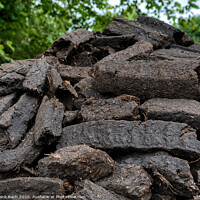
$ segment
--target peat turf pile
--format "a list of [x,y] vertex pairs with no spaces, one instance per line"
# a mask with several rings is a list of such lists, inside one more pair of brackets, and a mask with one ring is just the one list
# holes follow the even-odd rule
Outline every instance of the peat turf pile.
[[28,199],[57,199],[65,196],[65,199],[115,200],[150,200],[198,199],[200,182],[200,64],[200,45],[194,43],[187,34],[161,21],[141,15],[136,21],[131,21],[118,17],[101,32],[94,33],[83,29],[79,29],[63,36],[54,42],[52,46],[36,59],[24,60],[1,65],[0,70],[0,199],[6,199],[8,195],[18,197],[25,194]]

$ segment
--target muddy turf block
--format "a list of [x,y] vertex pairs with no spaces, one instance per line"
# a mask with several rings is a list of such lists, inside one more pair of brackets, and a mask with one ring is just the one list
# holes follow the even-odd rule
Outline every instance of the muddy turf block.
[[63,133],[61,137],[58,142],[57,149],[65,147],[73,146],[82,144],[86,144],[94,148],[99,148],[110,152],[114,152],[119,151],[119,153],[124,151],[127,152],[136,151],[145,152],[155,150],[163,150],[168,152],[172,152],[173,154],[178,156],[187,158],[189,160],[194,159],[198,159],[200,155],[200,143],[197,139],[196,131],[190,127],[186,124],[182,123],[149,120],[145,122],[135,121],[113,120],[107,120],[103,121],[92,121],[75,125],[68,126],[63,129]]
[[79,146],[67,147],[58,150],[49,156],[42,159],[38,162],[38,171],[40,176],[45,177],[53,177],[57,178],[66,179],[71,182],[78,180],[85,179],[89,179],[94,181],[107,176],[114,171],[115,167],[115,163],[108,154],[100,150],[93,149],[86,145],[77,145]]

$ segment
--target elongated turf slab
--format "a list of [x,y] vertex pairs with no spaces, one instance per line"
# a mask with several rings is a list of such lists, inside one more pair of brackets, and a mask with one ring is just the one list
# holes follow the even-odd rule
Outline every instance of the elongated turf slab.
[[[164,184],[164,179],[168,181],[171,184],[168,184],[168,188],[164,191],[165,190],[160,188],[162,192],[167,194],[168,192],[173,191],[179,195],[188,197],[192,198],[197,192],[198,188],[194,181],[193,177],[190,171],[190,167],[188,162],[185,160],[174,157],[165,152],[159,152],[155,153],[137,153],[127,156],[121,156],[123,157],[117,159],[118,162],[125,164],[135,164],[142,165],[151,175],[157,177],[154,175],[160,173],[160,177],[164,177],[165,178],[161,181],[163,185],[167,183],[165,182]],[[155,184],[156,180],[154,183]]]
[[200,102],[194,100],[186,99],[171,99],[161,98],[157,98],[155,99],[150,99],[140,106],[140,109],[147,119],[158,120],[171,121],[185,123],[196,129],[200,129]]
[[113,152],[118,149],[119,150],[127,150],[131,151],[135,150],[144,152],[157,149],[172,152],[177,155],[182,157],[186,156],[188,159],[199,158],[200,154],[200,142],[196,138],[196,133],[194,129],[190,128],[187,124],[181,123],[161,121],[155,121],[149,120],[145,122],[135,121],[130,122],[128,121],[117,121],[109,120],[107,121],[93,121],[76,125],[68,126],[63,129],[63,133],[61,137],[57,146],[57,149],[68,146],[71,146],[83,144],[87,144],[92,147],[99,148],[105,150],[109,150]]

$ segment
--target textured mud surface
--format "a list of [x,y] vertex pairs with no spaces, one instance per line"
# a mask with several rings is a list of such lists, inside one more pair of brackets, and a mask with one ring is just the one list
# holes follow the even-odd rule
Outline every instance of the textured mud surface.
[[147,101],[143,104],[142,104],[140,108],[146,118],[156,120],[172,121],[177,122],[185,123],[189,124],[192,128],[200,129],[200,102],[194,100],[184,99],[166,99],[162,98],[164,99],[152,99]]
[[92,99],[87,100],[82,106],[81,109],[81,115],[83,119],[83,121],[96,121],[100,120],[121,119],[133,120],[134,119],[139,119],[139,112],[138,107],[137,100],[134,96],[126,95],[122,96],[124,95],[114,98],[96,100]]
[[116,169],[113,174],[102,179],[98,181],[97,180],[97,184],[107,189],[115,192],[119,194],[123,195],[132,199],[142,199],[147,200],[151,198],[151,190],[150,188],[152,184],[152,182],[151,178],[147,173],[142,167],[141,165],[129,164],[121,164],[116,167]]
[[181,123],[161,121],[157,121],[149,120],[145,122],[138,121],[128,122],[130,121],[106,120],[104,121],[93,121],[70,126],[63,129],[63,134],[58,142],[57,149],[62,148],[66,146],[71,146],[83,144],[86,144],[90,146],[99,148],[113,153],[117,150],[131,152],[136,151],[140,151],[144,152],[147,151],[164,150],[185,158],[190,159],[198,159],[200,155],[200,143],[197,139],[196,131],[188,126],[187,124]]
[[21,178],[9,179],[0,181],[0,194],[3,195],[7,195],[20,196],[26,195],[34,198],[35,199],[38,197],[36,196],[43,195],[64,195],[64,190],[63,181],[59,179],[55,179],[36,177],[38,178]]
[[[118,161],[121,163],[128,164],[132,163],[133,164],[139,164],[143,166],[150,174],[154,176],[158,175],[158,178],[162,179],[162,178],[166,180],[165,184],[169,187],[170,187],[172,192],[175,192],[181,195],[185,195],[191,197],[193,196],[198,188],[195,184],[194,180],[190,171],[190,167],[187,161],[177,158],[173,157],[168,154],[164,152],[161,152],[157,153],[141,154],[136,153],[129,156],[118,158]],[[165,193],[165,190],[161,192]]]
[[190,200],[200,199],[200,45],[196,44],[187,34],[159,20],[144,16],[139,16],[136,20],[132,21],[118,17],[101,32],[94,33],[80,28],[57,39],[49,49],[35,59],[17,61],[0,65],[0,199],[8,199],[9,194],[14,199],[64,199],[97,200]]
[[116,63],[111,61],[107,61],[103,64],[100,62],[95,64],[94,71],[94,76],[93,83],[96,90],[102,93],[112,93],[116,95],[124,94],[124,93],[136,96],[144,100],[158,97],[167,98],[181,98],[194,99],[199,100],[199,74],[198,70],[200,66],[199,61],[190,59],[165,60],[152,56],[141,56],[130,61],[120,62]]
[[111,191],[107,190],[104,188],[100,186],[95,184],[92,182],[88,180],[83,181],[85,182],[77,183],[77,185],[78,191],[71,195],[66,198],[72,200],[75,198],[79,200],[83,199],[86,200],[92,200],[96,199],[105,200],[128,200],[130,199],[123,196],[119,195]]
[[104,152],[100,150],[95,150],[88,146],[84,145],[77,145],[79,146],[67,147],[57,150],[54,154],[50,154],[49,157],[44,158],[39,161],[38,166],[39,175],[45,177],[57,177],[71,181],[79,180],[84,179],[97,180],[103,177],[107,176],[114,171],[115,166],[115,162]]

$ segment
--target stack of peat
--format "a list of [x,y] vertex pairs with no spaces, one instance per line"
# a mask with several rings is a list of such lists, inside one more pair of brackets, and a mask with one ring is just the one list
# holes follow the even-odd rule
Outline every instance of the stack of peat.
[[95,33],[81,29],[76,30],[57,39],[49,49],[35,59],[24,60],[0,65],[0,199],[18,198],[35,199],[54,199],[115,200],[176,200],[199,199],[200,189],[200,45],[196,44],[187,34],[159,20],[140,15],[135,21],[120,18],[116,18],[101,32]]

